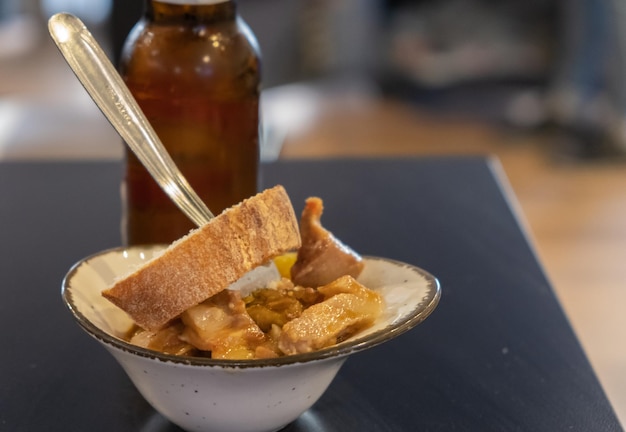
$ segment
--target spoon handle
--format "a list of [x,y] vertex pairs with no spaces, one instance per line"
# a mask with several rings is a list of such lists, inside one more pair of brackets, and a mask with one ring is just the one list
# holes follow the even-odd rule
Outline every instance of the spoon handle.
[[173,161],[122,79],[101,48],[82,22],[75,16],[65,13],[59,13],[49,18],[48,27],[52,38],[72,70],[101,111],[147,169],[155,180],[176,205],[199,227],[214,217],[210,210],[193,190]]

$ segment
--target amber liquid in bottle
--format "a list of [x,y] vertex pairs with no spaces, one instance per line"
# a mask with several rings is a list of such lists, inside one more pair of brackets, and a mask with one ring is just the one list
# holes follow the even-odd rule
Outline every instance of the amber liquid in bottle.
[[[161,140],[185,177],[215,215],[257,192],[259,149],[260,56],[256,42],[250,31],[238,17],[234,1],[212,2],[205,4],[181,4],[147,0],[145,14],[130,33],[122,53],[120,69],[123,78]],[[123,235],[126,244],[169,243],[188,233],[194,226],[163,192],[130,150],[126,149],[126,168],[122,195],[124,211],[123,220]]]

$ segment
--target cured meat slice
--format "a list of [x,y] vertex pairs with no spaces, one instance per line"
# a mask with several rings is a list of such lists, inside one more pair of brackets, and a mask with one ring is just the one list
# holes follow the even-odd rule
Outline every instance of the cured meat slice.
[[300,221],[300,235],[303,243],[298,252],[297,259],[291,270],[291,278],[295,284],[307,287],[318,287],[329,283],[344,275],[349,275],[355,278],[361,273],[364,265],[360,256],[349,247],[336,238],[333,234],[322,226],[320,221],[323,210],[323,203],[321,199],[316,197],[311,197],[306,200],[305,208],[302,213]]

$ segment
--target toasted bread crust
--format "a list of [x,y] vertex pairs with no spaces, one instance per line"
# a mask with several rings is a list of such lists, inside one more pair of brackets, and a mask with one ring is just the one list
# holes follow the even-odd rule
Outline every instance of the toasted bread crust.
[[301,243],[297,220],[289,197],[282,186],[276,186],[252,197],[235,206],[228,209],[205,225],[172,244],[163,254],[147,263],[130,275],[114,284],[110,289],[103,291],[102,295],[128,313],[138,325],[149,330],[156,330],[189,308],[205,300],[228,286],[249,271],[275,256],[299,247]]

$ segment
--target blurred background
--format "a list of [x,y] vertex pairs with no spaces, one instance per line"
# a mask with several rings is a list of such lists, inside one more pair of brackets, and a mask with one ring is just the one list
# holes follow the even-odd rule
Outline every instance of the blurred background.
[[[240,11],[257,36],[264,54],[264,88],[283,91],[268,92],[266,99],[273,101],[279,96],[284,100],[310,96],[310,91],[336,94],[338,89],[355,96],[373,96],[393,99],[440,116],[459,116],[525,132],[548,128],[557,135],[553,149],[559,156],[578,159],[621,158],[626,152],[626,136],[623,113],[626,109],[626,86],[623,79],[626,66],[626,37],[620,22],[626,12],[620,0],[530,0],[522,2],[511,0],[238,0]],[[47,35],[44,22],[52,13],[68,10],[82,18],[115,60],[130,29],[142,12],[143,0],[3,0],[0,4],[0,89],[2,97],[36,88],[50,81],[51,74],[37,67],[31,75],[22,71],[35,64],[49,65],[58,60]],[[270,115],[272,139],[284,137],[285,119],[275,124]],[[294,125],[312,112],[310,106],[292,114]],[[2,153],[25,152],[24,147],[10,150],[4,141]],[[85,147],[84,152],[100,150]]]
[[[264,123],[263,159],[310,157],[369,157],[477,154],[494,155],[501,163],[504,186],[515,194],[514,202],[560,299],[622,422],[626,424],[626,346],[623,342],[626,269],[622,262],[626,254],[626,174],[624,166],[626,151],[626,6],[619,0],[238,0],[239,11],[257,36],[263,55],[264,92],[262,104]],[[65,10],[81,17],[115,62],[126,36],[142,12],[143,0],[0,0],[0,160],[41,159],[116,159],[122,156],[122,143],[69,70],[47,34],[46,21],[51,14]]]

